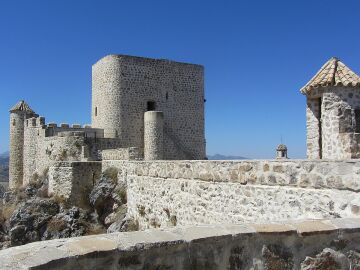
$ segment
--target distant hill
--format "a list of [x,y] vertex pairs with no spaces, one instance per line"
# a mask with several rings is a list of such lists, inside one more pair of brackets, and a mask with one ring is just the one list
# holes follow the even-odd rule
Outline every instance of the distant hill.
[[0,182],[8,182],[9,176],[9,153],[7,152],[0,154]]
[[211,160],[241,160],[248,159],[248,158],[240,156],[229,156],[218,154],[214,154],[216,155],[208,155],[208,159]]
[[7,151],[8,152],[0,153],[0,159],[3,158],[8,158],[9,156],[9,152]]

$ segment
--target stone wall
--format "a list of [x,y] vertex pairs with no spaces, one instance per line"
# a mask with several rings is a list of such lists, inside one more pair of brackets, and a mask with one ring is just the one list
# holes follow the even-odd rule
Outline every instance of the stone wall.
[[314,218],[347,217],[357,217],[360,213],[360,160],[350,161],[265,160],[261,161],[175,161],[135,162],[103,161],[103,170],[109,167],[118,167],[120,172],[120,179],[127,182],[128,190],[128,214],[138,220],[141,229],[179,225],[250,222],[258,221],[265,222],[277,220],[292,220]]
[[101,153],[101,159],[104,160],[141,160],[143,159],[143,155],[141,150],[135,147],[132,147],[128,148],[124,148],[112,149],[102,150]]
[[164,128],[165,136],[164,147],[165,159],[205,159],[204,110],[204,84],[203,80],[204,72],[202,66],[157,59],[153,59],[120,55],[109,55],[99,60],[92,68],[92,127],[105,129],[105,137],[117,137],[121,139],[125,147],[133,147],[144,148],[144,114],[148,109],[148,102],[153,102],[155,108],[151,110],[164,111]]
[[[59,125],[52,123],[45,125],[45,117],[33,117],[25,120],[23,131],[23,141],[22,145],[24,160],[22,164],[23,172],[18,171],[17,173],[23,173],[22,183],[26,185],[38,175],[41,175],[47,172],[50,166],[59,161],[94,161],[102,159],[102,151],[109,149],[117,149],[123,145],[119,139],[111,138],[103,138],[104,131],[100,129],[94,129],[87,125],[84,126],[63,124]],[[134,151],[130,151],[127,155],[131,157],[135,155]],[[21,159],[17,162],[23,161]],[[18,168],[19,166],[13,168]]]
[[144,116],[144,160],[160,160],[164,159],[164,127],[163,122],[164,116],[162,112],[156,111],[147,111]]
[[80,269],[111,269],[134,270],[147,269],[190,270],[245,270],[256,269],[283,270],[300,269],[305,270],[316,269],[320,270],[331,269],[358,269],[360,265],[359,243],[360,239],[360,219],[336,219],[334,220],[304,221],[285,223],[203,226],[158,230],[154,229],[141,232],[119,233],[37,242],[0,251],[1,268],[5,270],[26,269],[38,270],[47,269],[61,270]]
[[308,98],[307,101],[306,115],[307,119],[306,125],[307,131],[307,159],[320,159],[322,154],[321,151],[320,127],[320,114],[321,116],[320,105],[321,101],[317,98]]
[[66,201],[71,205],[74,205],[82,207],[88,207],[89,195],[91,190],[96,182],[100,177],[101,171],[101,162],[55,162],[49,169],[49,196],[55,196]]
[[19,112],[14,112],[10,114],[10,149],[9,172],[9,187],[13,189],[18,187],[22,185],[23,177],[23,162],[24,140],[24,122],[26,118],[26,113],[21,111]]
[[[360,110],[360,92],[358,88],[340,87],[315,88],[308,96],[307,103],[307,152],[308,158],[320,158],[319,152],[322,152],[321,156],[325,159],[343,159],[360,158],[360,134],[356,132],[356,125],[360,125],[360,123],[356,123],[355,114],[355,110]],[[321,112],[321,130],[319,119]],[[321,103],[318,102],[321,97]]]

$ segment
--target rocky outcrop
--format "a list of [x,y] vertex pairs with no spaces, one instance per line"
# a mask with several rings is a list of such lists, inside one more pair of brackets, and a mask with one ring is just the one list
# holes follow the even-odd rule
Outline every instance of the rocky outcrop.
[[90,204],[95,210],[100,222],[106,227],[108,227],[108,232],[131,231],[138,230],[138,227],[133,219],[127,217],[127,204],[126,184],[123,182],[119,182],[117,177],[118,173],[117,169],[113,168],[109,168],[103,174],[101,178],[93,188],[89,197]]
[[86,209],[70,205],[66,200],[56,196],[49,198],[47,196],[47,179],[43,178],[36,182],[32,182],[21,190],[5,192],[1,194],[3,198],[0,204],[0,249],[21,245],[37,241],[64,238],[103,233],[108,229],[109,232],[124,231],[133,231],[138,229],[137,223],[133,220],[126,217],[127,212],[126,195],[126,187],[123,183],[117,184],[117,171],[113,170],[107,170],[101,177],[101,178],[94,186],[89,197],[89,203],[92,207]]
[[31,199],[24,202],[19,205],[10,218],[9,222],[10,232],[10,241],[12,246],[15,246],[41,240],[43,233],[46,229],[47,224],[50,219],[59,212],[59,205],[52,200],[37,198]]
[[350,270],[348,269],[356,270],[360,270],[360,253],[353,251],[346,252],[336,251],[330,248],[325,248],[321,253],[317,254],[315,258],[307,257],[301,265],[301,270]]

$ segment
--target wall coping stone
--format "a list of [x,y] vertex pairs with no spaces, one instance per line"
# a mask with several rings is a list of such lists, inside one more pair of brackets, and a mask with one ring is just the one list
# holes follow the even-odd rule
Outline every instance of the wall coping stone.
[[264,233],[275,236],[280,234],[287,233],[301,237],[314,233],[321,234],[355,232],[360,232],[360,218],[343,218],[345,219],[321,220],[306,220],[297,222],[281,223],[255,224],[223,225],[211,225],[184,227],[178,227],[167,229],[151,229],[143,231],[96,235],[36,242],[21,246],[11,248],[0,251],[0,260],[2,263],[2,269],[48,269],[53,265],[61,265],[64,260],[71,258],[79,260],[82,256],[90,255],[89,259],[97,257],[90,254],[97,254],[107,252],[125,253],[155,248],[159,247],[163,245],[170,246],[195,243],[201,239],[221,237],[228,237],[232,238],[251,234]]

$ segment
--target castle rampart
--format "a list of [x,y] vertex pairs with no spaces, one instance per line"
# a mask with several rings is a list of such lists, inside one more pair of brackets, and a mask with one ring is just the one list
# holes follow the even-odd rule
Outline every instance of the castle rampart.
[[360,160],[336,161],[280,160],[252,160],[250,161],[121,161],[103,161],[103,171],[112,166],[120,169],[122,181],[126,181],[128,188],[128,214],[138,220],[141,229],[150,228],[155,226],[166,227],[172,224],[183,225],[227,223],[236,224],[242,222],[267,222],[275,220],[286,220],[345,217],[360,217],[360,202],[359,198],[360,186]]

